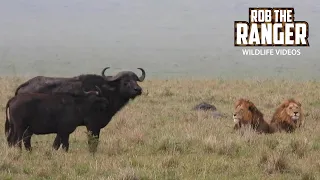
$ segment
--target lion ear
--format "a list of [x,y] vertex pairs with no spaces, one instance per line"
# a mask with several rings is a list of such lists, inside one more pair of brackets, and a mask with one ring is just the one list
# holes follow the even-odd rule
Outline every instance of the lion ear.
[[242,103],[243,99],[241,98],[242,99],[238,99],[235,104],[235,108],[236,108]]
[[303,105],[299,102],[296,102],[299,107],[301,107]]
[[283,108],[285,108],[289,106],[289,101],[287,100],[285,101],[281,104],[282,109]]
[[256,108],[251,102],[248,108],[251,112],[252,112],[256,111]]

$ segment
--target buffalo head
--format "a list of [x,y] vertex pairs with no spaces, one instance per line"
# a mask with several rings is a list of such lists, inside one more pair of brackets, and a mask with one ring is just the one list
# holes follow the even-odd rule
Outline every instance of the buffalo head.
[[129,98],[134,98],[142,94],[142,88],[138,85],[137,81],[141,82],[144,81],[145,77],[145,73],[144,69],[140,68],[137,68],[142,71],[142,75],[139,78],[134,72],[130,71],[123,71],[114,76],[105,76],[104,71],[110,67],[107,67],[103,69],[102,74],[106,81],[114,87],[119,91],[122,97]]
[[97,110],[102,111],[106,109],[108,104],[108,100],[102,96],[102,92],[100,88],[98,86],[94,86],[96,87],[96,90],[90,91],[84,91],[83,89],[83,91],[87,97],[89,101],[93,103],[92,106],[93,109]]

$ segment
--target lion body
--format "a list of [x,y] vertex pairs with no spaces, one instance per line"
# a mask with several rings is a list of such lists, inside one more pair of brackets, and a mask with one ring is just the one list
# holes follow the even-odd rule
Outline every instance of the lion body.
[[235,111],[233,117],[235,125],[234,124],[234,129],[238,129],[242,127],[243,126],[250,126],[256,131],[259,133],[270,133],[270,128],[268,123],[264,120],[264,116],[253,103],[249,100],[242,98],[235,102]]
[[302,111],[301,104],[295,100],[293,99],[288,99],[282,103],[276,110],[272,118],[270,123],[272,127],[273,131],[280,131],[293,132],[297,127],[301,127],[304,123],[303,113]]

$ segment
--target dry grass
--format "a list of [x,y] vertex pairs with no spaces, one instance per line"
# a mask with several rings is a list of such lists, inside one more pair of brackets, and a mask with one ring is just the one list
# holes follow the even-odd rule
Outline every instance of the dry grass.
[[[109,179],[138,180],[157,179],[161,180],[228,179],[266,179],[270,178],[283,179],[320,179],[320,127],[318,122],[320,114],[320,83],[315,81],[301,82],[278,80],[252,80],[239,81],[233,80],[155,80],[147,81],[141,84],[145,91],[143,95],[131,103],[118,113],[107,127],[103,129],[97,154],[93,156],[88,153],[87,141],[84,127],[79,127],[70,137],[70,153],[50,150],[54,135],[38,136],[33,136],[32,143],[34,151],[30,154],[24,150],[20,155],[17,150],[8,148],[5,139],[3,131],[0,135],[0,179]],[[305,127],[291,134],[281,133],[269,135],[259,135],[249,130],[239,133],[232,132],[232,114],[234,101],[241,97],[250,98],[265,115],[266,119],[270,118],[276,107],[286,98],[293,97],[302,102],[303,107],[307,116]],[[0,81],[0,99],[2,103],[0,123],[0,128],[4,130],[4,107],[8,98],[12,96],[14,89],[23,79],[2,77]],[[195,112],[191,110],[193,106],[203,101],[213,104],[228,118],[215,119],[207,113]]]

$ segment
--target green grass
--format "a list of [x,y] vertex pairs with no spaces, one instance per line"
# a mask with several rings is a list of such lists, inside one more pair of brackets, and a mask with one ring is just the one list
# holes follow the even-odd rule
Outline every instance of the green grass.
[[[42,179],[100,179],[147,180],[151,179],[168,180],[180,180],[245,179],[251,180],[272,178],[277,179],[303,180],[320,178],[320,128],[319,124],[320,110],[320,83],[315,81],[300,82],[281,80],[259,80],[255,79],[245,80],[189,80],[185,79],[159,80],[147,80],[140,84],[144,89],[144,94],[130,103],[112,119],[109,125],[102,130],[97,153],[93,156],[88,152],[86,131],[84,127],[80,127],[70,136],[70,152],[66,153],[61,150],[54,152],[51,148],[55,135],[32,136],[33,152],[29,153],[24,150],[21,155],[17,149],[8,148],[4,135],[4,108],[7,101],[13,94],[14,90],[24,79],[17,78],[1,77],[0,99],[2,103],[0,122],[1,131],[0,136],[0,179]],[[232,132],[233,123],[232,116],[234,102],[240,97],[250,99],[264,113],[266,120],[270,119],[276,107],[287,98],[293,97],[301,102],[306,116],[305,127],[291,134],[279,133],[268,135],[259,135],[249,130],[244,130],[240,132]],[[191,111],[192,107],[203,101],[214,104],[217,108],[226,118],[215,119],[208,113]]]

